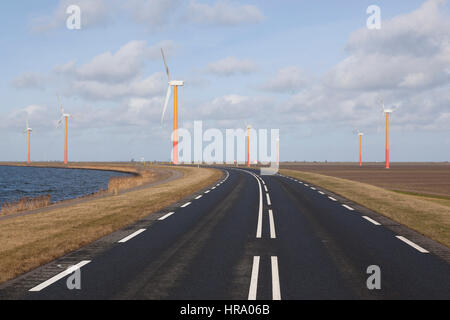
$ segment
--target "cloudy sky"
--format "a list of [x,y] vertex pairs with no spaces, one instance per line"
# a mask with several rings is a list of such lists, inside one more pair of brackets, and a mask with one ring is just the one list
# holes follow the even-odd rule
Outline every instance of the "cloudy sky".
[[[0,64],[0,161],[26,160],[25,119],[29,119],[33,131],[32,158],[36,160],[61,160],[63,156],[63,130],[55,128],[59,115],[56,95],[60,94],[64,109],[75,117],[70,122],[70,159],[85,161],[145,159],[166,160],[170,158],[171,112],[162,126],[160,121],[167,80],[159,49],[164,48],[173,77],[187,83],[179,90],[180,126],[191,129],[195,120],[204,120],[203,128],[243,128],[247,122],[257,128],[280,129],[281,160],[356,161],[358,157],[358,140],[356,128],[364,132],[364,159],[370,161],[382,161],[384,157],[384,125],[379,101],[382,96],[387,107],[395,108],[391,124],[391,161],[448,161],[450,157],[450,6],[445,0],[331,0],[323,1],[301,0],[266,1],[190,0],[49,0],[31,1],[3,1],[0,5]],[[74,3],[82,9],[81,30],[68,30],[66,8]],[[381,30],[369,30],[366,26],[368,5],[377,4],[381,10]]]

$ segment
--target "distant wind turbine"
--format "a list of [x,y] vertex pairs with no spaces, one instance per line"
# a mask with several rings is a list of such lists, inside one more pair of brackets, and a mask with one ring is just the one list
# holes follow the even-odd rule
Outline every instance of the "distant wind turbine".
[[248,162],[248,167],[251,167],[251,163],[250,160],[251,162],[250,158],[251,160],[250,153],[250,140],[251,128],[253,128],[249,125],[246,125],[247,129],[247,137],[248,147],[247,145],[248,149],[248,154],[247,152],[248,159],[247,164]]
[[172,87],[174,87],[174,114],[173,135],[173,164],[178,165],[178,131],[177,133],[178,127],[178,86],[184,86],[184,81],[171,80],[170,72],[167,63],[165,55],[162,48],[161,51],[166,71],[168,78],[168,89],[165,101],[161,120],[161,124],[164,120],[164,118],[171,95]]
[[32,128],[29,127],[29,123],[27,118],[26,122],[26,126],[25,133],[27,133],[28,146],[28,150],[27,163],[30,164],[31,162],[31,136]]
[[357,133],[359,137],[359,157],[360,167],[362,167],[362,136],[365,134],[361,132],[358,130],[357,129]]
[[388,169],[390,168],[389,157],[389,114],[390,114],[395,111],[392,109],[386,109],[382,98],[381,101],[381,105],[383,110],[383,114],[386,114],[386,154],[385,158],[386,164],[386,169]]
[[63,121],[64,121],[65,127],[65,136],[64,155],[64,164],[68,165],[68,118],[73,117],[69,114],[65,113],[64,109],[63,109],[59,96],[57,96],[60,109],[61,113],[61,117],[58,122],[57,127],[58,128],[60,127]]

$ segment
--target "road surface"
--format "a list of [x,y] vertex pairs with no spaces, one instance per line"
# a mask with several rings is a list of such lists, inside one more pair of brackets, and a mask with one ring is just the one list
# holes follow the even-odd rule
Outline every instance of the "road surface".
[[[258,172],[231,168],[224,170],[224,177],[215,185],[187,199],[124,230],[115,233],[89,246],[31,272],[0,287],[0,299],[186,299],[218,300],[352,299],[450,299],[450,277],[449,250],[389,220],[315,186],[284,176],[259,176]],[[68,290],[67,281],[72,274],[67,268],[74,265],[79,266],[81,290]],[[380,285],[379,289],[368,289],[368,278],[370,284]],[[379,273],[373,274],[372,268],[379,268]]]

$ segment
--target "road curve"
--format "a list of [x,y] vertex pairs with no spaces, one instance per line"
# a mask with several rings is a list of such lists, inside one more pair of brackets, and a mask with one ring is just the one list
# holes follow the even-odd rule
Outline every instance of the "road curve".
[[[224,169],[225,175],[220,182],[165,210],[80,250],[0,286],[0,299],[171,299],[242,300],[325,299],[450,299],[450,263],[404,236],[395,232],[378,221],[376,214],[367,216],[349,203],[344,203],[324,190],[285,176],[259,176],[255,170]],[[74,265],[80,267],[81,290],[68,290],[66,281],[71,273],[65,270]],[[380,270],[380,289],[369,289],[367,283],[374,265]]]

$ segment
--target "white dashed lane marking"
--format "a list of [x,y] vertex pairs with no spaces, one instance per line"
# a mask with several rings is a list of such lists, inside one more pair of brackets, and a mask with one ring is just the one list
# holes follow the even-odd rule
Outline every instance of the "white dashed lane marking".
[[381,224],[374,220],[366,216],[363,216],[363,218],[375,225],[377,225],[377,226],[381,225]]
[[174,212],[171,212],[158,219],[160,221],[162,221],[166,219],[174,214]]
[[145,229],[141,229],[137,231],[126,237],[119,241],[117,242],[121,243],[124,243],[128,241],[145,231],[147,230]]
[[402,236],[396,236],[396,238],[397,238],[410,246],[422,253],[428,253],[430,252],[426,250],[413,242]]

